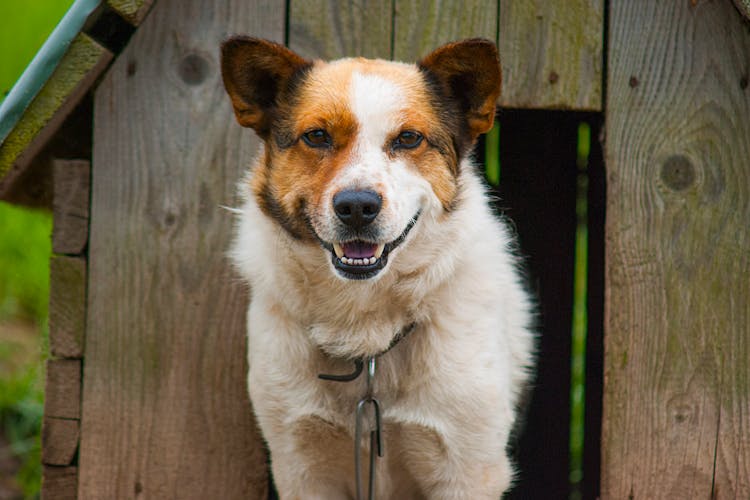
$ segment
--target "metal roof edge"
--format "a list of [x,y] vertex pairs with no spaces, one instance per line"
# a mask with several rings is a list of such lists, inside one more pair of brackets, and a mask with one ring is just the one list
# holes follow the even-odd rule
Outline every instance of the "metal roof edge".
[[30,104],[50,77],[67,51],[72,41],[81,31],[88,18],[96,8],[102,4],[102,0],[76,0],[55,28],[0,106],[0,145],[4,142],[19,121]]

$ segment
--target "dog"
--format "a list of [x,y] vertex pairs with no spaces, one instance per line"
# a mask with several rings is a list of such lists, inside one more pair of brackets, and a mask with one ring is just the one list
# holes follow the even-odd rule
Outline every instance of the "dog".
[[[512,231],[491,210],[485,190],[470,157],[477,138],[492,127],[501,85],[501,72],[496,45],[480,38],[446,44],[414,64],[352,57],[329,62],[307,60],[276,42],[236,35],[221,44],[222,78],[239,125],[253,129],[263,144],[241,188],[243,199],[230,252],[234,264],[251,289],[248,322],[249,393],[259,426],[270,450],[272,473],[281,499],[346,499],[362,497],[359,475],[369,480],[368,457],[378,446],[372,473],[377,499],[497,499],[511,487],[515,473],[507,449],[521,394],[528,383],[533,362],[533,302],[523,286]],[[359,423],[370,432],[360,439]]]

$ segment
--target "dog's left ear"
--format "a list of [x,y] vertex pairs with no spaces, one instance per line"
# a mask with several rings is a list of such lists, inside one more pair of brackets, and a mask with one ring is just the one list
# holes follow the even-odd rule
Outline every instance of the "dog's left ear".
[[501,90],[501,70],[497,48],[493,42],[483,39],[469,39],[448,44],[440,47],[418,62],[418,66],[435,77],[449,97],[458,103],[460,110],[464,115],[472,143],[480,134],[490,131],[493,124],[497,100]]
[[237,120],[242,126],[253,128],[261,138],[268,139],[271,125],[276,116],[279,95],[286,89],[296,73],[311,66],[312,62],[308,61],[280,44],[259,38],[240,36],[235,36],[225,40],[221,47],[221,67],[224,84],[232,103]]

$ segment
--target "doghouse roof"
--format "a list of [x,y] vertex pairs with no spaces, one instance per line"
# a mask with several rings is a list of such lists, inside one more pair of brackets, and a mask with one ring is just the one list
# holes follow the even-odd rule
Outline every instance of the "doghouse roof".
[[54,155],[61,149],[65,151],[65,130],[62,126],[76,109],[145,17],[156,0],[76,0],[16,83],[0,107],[0,199],[6,198],[15,185],[35,168],[35,164],[43,162],[39,157]]

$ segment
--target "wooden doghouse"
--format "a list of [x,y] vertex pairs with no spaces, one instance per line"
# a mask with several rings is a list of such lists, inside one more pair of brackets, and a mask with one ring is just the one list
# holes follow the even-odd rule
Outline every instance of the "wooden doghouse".
[[[78,0],[72,9],[91,4],[63,57],[0,140],[0,197],[11,201],[54,207],[53,258],[51,264],[50,344],[43,438],[44,498],[267,498],[269,488],[265,448],[254,424],[245,386],[245,309],[248,296],[224,258],[233,220],[220,206],[235,204],[236,182],[255,154],[258,139],[235,123],[219,77],[218,44],[231,33],[247,33],[284,42],[304,56],[327,58],[356,55],[412,61],[444,41],[479,35],[499,42],[505,82],[500,104],[502,178],[498,192],[516,222],[542,307],[539,376],[521,448],[523,479],[513,498],[560,498],[568,496],[569,360],[576,178],[574,129],[584,119],[607,141],[593,143],[589,201],[589,376],[583,497],[588,498],[750,498],[750,29],[731,1],[573,0],[567,2],[395,0],[387,2],[219,0]],[[606,225],[604,217],[604,158],[606,162]]]

